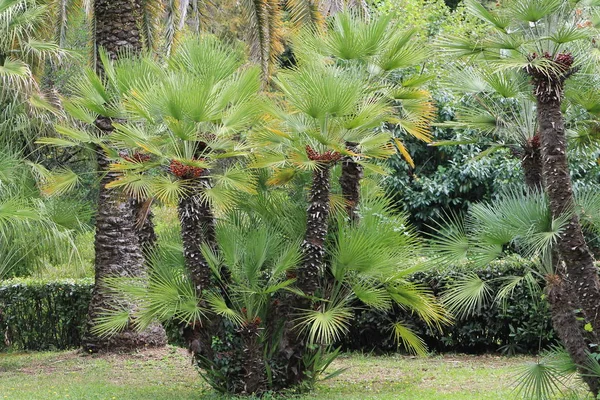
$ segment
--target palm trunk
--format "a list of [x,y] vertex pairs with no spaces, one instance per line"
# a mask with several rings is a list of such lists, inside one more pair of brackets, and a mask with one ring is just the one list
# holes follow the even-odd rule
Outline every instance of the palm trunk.
[[[584,366],[588,364],[588,354],[592,341],[588,340],[584,335],[583,323],[577,319],[576,311],[579,307],[572,301],[572,288],[570,288],[566,280],[562,279],[559,275],[555,275],[548,283],[547,290],[547,298],[551,308],[553,326],[571,358],[578,366]],[[596,377],[588,376],[589,372],[579,368],[582,378],[596,398],[599,392],[600,386],[600,380]]]
[[322,271],[325,251],[324,244],[328,229],[328,221],[330,209],[329,201],[330,185],[330,165],[327,163],[321,163],[318,168],[313,173],[313,179],[310,196],[310,204],[307,213],[307,223],[305,236],[302,246],[302,251],[303,255],[302,264],[298,271],[297,285],[306,295],[313,296],[317,291],[319,287],[319,279]]
[[[576,311],[579,307],[576,293],[564,278],[565,273],[560,265],[560,258],[556,251],[552,251],[552,262],[554,266],[555,274],[546,277],[547,281],[546,292],[550,307],[553,326],[559,338],[573,361],[578,365],[586,365],[588,361],[588,353],[591,349],[589,345],[595,341],[587,337],[582,322],[578,320]],[[524,174],[525,185],[532,191],[539,191],[543,189],[542,173],[543,169],[539,135],[535,135],[524,147],[521,156],[521,164]],[[600,387],[600,379],[585,375],[589,372],[580,368],[581,376],[593,394],[597,397]],[[596,336],[592,333],[587,333],[587,336]]]
[[[351,221],[356,222],[358,221],[359,217],[356,211],[360,198],[360,182],[363,176],[363,168],[360,164],[356,163],[351,156],[345,156],[342,160],[342,164],[340,180],[340,185],[342,190],[342,194],[345,201],[345,207],[348,215]],[[357,143],[348,142],[346,145],[347,149],[355,153],[357,149]]]
[[[116,59],[120,53],[127,52],[138,54],[143,50],[141,35],[139,29],[139,23],[141,22],[142,6],[142,0],[94,0],[95,44],[97,49],[102,48],[107,51],[111,59]],[[99,60],[97,60],[97,67],[102,70]]]
[[259,323],[251,322],[238,330],[243,342],[243,374],[244,394],[255,394],[259,395],[265,392],[267,388],[266,370],[263,355],[263,348],[260,343]]
[[536,135],[531,141],[530,139],[524,147],[523,145],[523,151],[521,155],[521,165],[524,175],[525,185],[531,190],[536,191],[540,191],[543,189],[542,176],[542,160],[539,139],[539,135]]
[[[95,285],[88,313],[87,332],[83,341],[83,348],[89,351],[112,350],[128,350],[153,346],[164,346],[166,342],[166,334],[161,325],[153,325],[144,332],[136,332],[131,329],[109,338],[101,338],[92,333],[98,316],[103,310],[111,307],[112,299],[104,290],[103,283],[105,278],[112,276],[122,276],[141,277],[145,275],[144,262],[135,225],[135,214],[133,204],[130,200],[121,198],[118,192],[109,189],[105,186],[116,179],[117,175],[109,170],[109,159],[102,149],[98,148],[98,172],[103,176],[99,190],[98,210],[96,220],[95,255]],[[141,53],[142,45],[138,24],[141,9],[140,0],[95,0],[94,5],[95,29],[95,47],[105,49],[114,60],[122,50]],[[108,134],[113,130],[111,118],[99,117],[96,122],[97,127],[103,134]],[[102,73],[101,64],[97,56],[96,65],[98,71]]]
[[[205,186],[204,177],[193,181],[192,186],[188,189],[187,193],[181,196],[178,206],[178,212],[180,221],[186,267],[198,294],[210,287],[211,277],[211,270],[201,250],[203,244],[210,243],[208,239],[209,235],[214,236],[214,224],[211,210],[209,206],[202,198],[201,193]],[[208,221],[209,229],[206,229],[204,224]]]
[[561,233],[557,246],[559,254],[566,266],[566,274],[572,286],[587,319],[591,324],[595,332],[600,332],[600,283],[592,254],[589,250],[584,238],[579,218],[574,211],[574,199],[566,152],[566,140],[560,98],[552,97],[548,98],[538,98],[537,107],[538,122],[540,127],[541,148],[543,167],[543,174],[545,189],[549,198],[551,212],[554,219],[569,213],[571,217]]
[[[330,173],[331,163],[322,161],[313,173],[313,180],[307,213],[307,223],[305,236],[302,246],[302,263],[297,272],[297,286],[308,296],[315,296],[320,286],[320,278],[323,267],[325,250],[324,244],[328,229],[330,180]],[[274,308],[273,315],[269,320],[277,321],[278,317],[284,319],[282,335],[279,344],[278,364],[286,365],[286,386],[290,387],[301,382],[306,378],[303,357],[306,347],[306,341],[302,334],[297,330],[295,321],[291,318],[285,319],[285,315],[290,315],[299,309],[309,309],[313,303],[309,298],[296,296],[290,293],[283,296],[279,305]],[[273,331],[278,327],[271,327]]]
[[[119,192],[105,188],[107,184],[113,181],[118,177],[117,173],[108,171],[110,161],[103,151],[98,148],[98,169],[104,174],[100,183],[98,207],[96,219],[95,254],[95,283],[88,313],[87,328],[82,345],[85,350],[93,352],[102,351],[119,351],[147,347],[158,347],[166,345],[166,334],[161,325],[154,325],[142,332],[138,332],[130,328],[109,338],[96,336],[93,332],[97,318],[103,311],[114,307],[114,300],[104,287],[104,280],[109,277],[121,276],[134,277],[143,277],[146,273],[134,223],[135,219],[132,203]],[[100,119],[99,127],[111,127],[109,120]]]
[[[212,272],[206,259],[202,253],[202,245],[208,245],[214,249],[216,245],[215,240],[215,226],[214,217],[210,205],[202,196],[202,192],[209,184],[208,178],[203,177],[192,180],[191,188],[179,199],[178,212],[180,220],[185,262],[191,280],[199,296],[212,286],[211,279]],[[184,340],[192,354],[212,359],[214,354],[211,346],[213,336],[217,335],[221,321],[217,318],[210,318],[200,322],[196,322],[191,325],[182,326]],[[201,306],[205,308],[208,306],[202,302]]]

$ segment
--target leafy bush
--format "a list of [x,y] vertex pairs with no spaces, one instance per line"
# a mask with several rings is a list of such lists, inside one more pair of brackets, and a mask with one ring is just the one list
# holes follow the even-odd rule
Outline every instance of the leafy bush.
[[13,349],[32,350],[44,350],[65,349],[79,346],[84,327],[93,285],[91,279],[79,280],[68,280],[52,282],[46,282],[27,279],[16,279],[3,282],[0,286],[0,334],[4,340],[0,344],[0,349],[8,347]]
[[[557,340],[551,324],[549,309],[540,292],[536,296],[526,287],[521,285],[516,288],[503,304],[489,302],[478,309],[474,314],[462,319],[457,319],[452,326],[444,327],[442,332],[430,329],[413,315],[399,308],[395,308],[392,313],[383,313],[369,309],[358,310],[350,332],[342,343],[346,350],[386,352],[396,351],[398,347],[387,327],[390,320],[405,320],[425,342],[430,350],[440,352],[461,352],[470,353],[501,352],[506,354],[527,353],[536,353],[552,344]],[[501,286],[503,278],[524,274],[527,261],[519,258],[509,258],[504,260],[493,262],[485,268],[473,271],[492,288],[491,299]],[[451,283],[474,269],[465,267],[440,270],[433,270],[413,276],[413,281],[429,286],[437,296],[442,294]]]

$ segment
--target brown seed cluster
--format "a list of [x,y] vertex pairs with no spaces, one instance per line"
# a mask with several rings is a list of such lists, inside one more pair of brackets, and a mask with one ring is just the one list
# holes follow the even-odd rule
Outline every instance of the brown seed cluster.
[[196,167],[184,164],[176,160],[172,160],[169,168],[171,173],[176,176],[182,179],[192,179],[201,177],[203,172],[204,172],[204,168]]
[[307,145],[306,148],[307,155],[310,160],[323,162],[324,163],[334,163],[341,159],[342,155],[338,152],[333,151],[329,150],[323,153],[319,153],[313,149],[310,145]]

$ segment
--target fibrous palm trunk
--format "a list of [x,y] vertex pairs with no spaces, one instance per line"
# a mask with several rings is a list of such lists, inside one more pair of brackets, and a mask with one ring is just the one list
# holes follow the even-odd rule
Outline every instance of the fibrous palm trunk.
[[[166,334],[161,325],[153,325],[144,332],[136,332],[131,328],[109,338],[96,336],[93,330],[96,324],[96,318],[103,310],[111,308],[112,298],[104,289],[104,279],[113,276],[122,276],[139,277],[145,275],[144,260],[135,224],[136,216],[133,202],[116,191],[108,189],[106,185],[116,179],[117,175],[109,170],[109,159],[102,149],[98,148],[98,172],[103,176],[100,184],[98,208],[96,220],[95,255],[95,283],[93,295],[88,314],[87,331],[83,341],[83,348],[89,351],[114,350],[127,350],[152,346],[162,346],[166,344]],[[95,29],[94,35],[96,47],[105,49],[113,60],[122,51],[138,53],[142,51],[142,42],[138,28],[141,7],[140,0],[95,0],[94,5]],[[96,120],[96,126],[101,133],[108,134],[113,130],[112,122],[109,118],[101,117]],[[102,74],[102,68],[98,59],[96,68]]]
[[139,199],[133,198],[131,199],[134,213],[134,220],[140,246],[145,259],[149,257],[155,249],[157,240],[158,239],[154,228],[154,216],[151,210],[152,199],[147,199],[143,201]]
[[319,281],[322,271],[325,251],[324,244],[328,229],[328,221],[330,210],[329,200],[330,186],[330,165],[326,163],[322,163],[313,173],[313,178],[309,200],[310,204],[307,213],[307,221],[305,237],[302,246],[302,264],[298,271],[297,286],[307,295],[312,296],[316,293],[319,287]]
[[[118,174],[109,170],[110,161],[103,151],[98,151],[98,169],[104,174],[100,183],[98,209],[96,219],[95,254],[95,282],[93,294],[88,312],[87,332],[83,339],[83,348],[87,351],[114,351],[129,350],[137,348],[162,346],[166,345],[166,335],[161,325],[153,325],[143,332],[139,332],[129,329],[107,338],[98,336],[93,333],[97,318],[105,309],[109,309],[114,306],[114,298],[105,290],[104,283],[106,278],[118,276],[135,277],[144,277],[145,271],[142,255],[135,226],[134,206],[122,193],[107,189],[106,185],[117,178]],[[98,118],[97,123],[98,128],[104,130],[107,134],[112,128],[111,121],[107,118]]]
[[[308,296],[313,296],[317,293],[320,286],[320,280],[322,273],[325,253],[324,244],[328,229],[328,221],[330,209],[329,201],[331,164],[323,161],[313,173],[313,179],[310,194],[305,237],[302,246],[302,263],[297,272],[297,286]],[[285,319],[285,315],[291,315],[298,310],[309,309],[313,303],[310,298],[287,294],[282,297],[280,305],[274,309],[274,314],[284,319],[282,336],[279,345],[279,363],[286,365],[286,386],[290,387],[299,383],[305,378],[305,366],[302,359],[306,349],[306,340],[298,329],[292,317]]]
[[[572,294],[573,289],[564,278],[559,274],[548,279],[548,284],[546,289],[551,311],[553,326],[568,353],[573,361],[580,366],[584,366],[588,364],[589,359],[588,353],[592,350],[589,346],[592,342],[596,342],[595,337],[592,332],[586,332],[583,327],[583,323],[577,319],[576,309],[579,308],[575,302]],[[599,378],[591,376],[588,372],[580,368],[581,376],[588,386],[595,397],[599,394],[600,384]]]
[[524,175],[524,180],[526,185],[530,190],[539,191],[543,190],[542,175],[542,159],[539,139],[539,135],[536,135],[523,146],[523,151],[521,155],[521,165]]
[[[340,183],[347,213],[351,221],[358,222],[359,217],[356,211],[360,198],[360,182],[363,176],[363,167],[359,164],[350,156],[345,156],[342,160],[342,166],[341,170]],[[353,152],[357,151],[357,143],[348,142],[346,145],[347,149]]]
[[[215,234],[214,217],[210,205],[202,195],[202,191],[211,183],[206,176],[191,180],[187,191],[180,197],[178,207],[186,268],[199,297],[211,287],[211,270],[207,261],[202,252],[202,246],[207,244],[210,248],[215,248]],[[218,319],[207,319],[201,322],[197,321],[190,325],[182,325],[183,336],[192,354],[212,359],[213,355],[211,346],[212,338],[217,332],[220,325]],[[206,304],[201,301],[201,306],[206,308]]]
[[[578,320],[577,309],[579,309],[576,291],[569,287],[568,281],[564,279],[565,273],[556,248],[552,251],[551,260],[555,273],[546,277],[547,283],[546,290],[551,312],[553,327],[573,361],[578,365],[586,365],[588,358],[587,352],[591,350],[590,344],[596,341],[593,333],[584,331],[582,321]],[[535,135],[523,148],[521,156],[521,165],[523,170],[525,183],[528,189],[532,191],[543,191],[543,184],[542,173],[543,169],[539,135]],[[581,369],[583,379],[589,387],[591,392],[596,396],[600,387],[600,381],[596,378],[591,376]]]
[[[565,347],[574,361],[581,366],[587,363],[587,353],[593,350],[587,345],[591,342],[596,344],[600,330],[600,283],[592,255],[585,241],[579,219],[574,208],[575,203],[566,153],[567,147],[561,104],[564,91],[564,80],[575,71],[572,69],[573,59],[570,54],[559,54],[552,57],[554,70],[543,71],[531,66],[527,71],[532,78],[536,100],[542,163],[542,179],[544,188],[549,198],[552,218],[567,216],[569,220],[560,233],[557,245],[558,256],[564,265],[556,265],[557,276],[551,279],[548,292],[551,306],[553,323]],[[585,320],[592,326],[591,340],[586,338],[581,321],[577,320],[575,313],[577,309],[582,309]],[[584,375],[584,379],[593,393],[598,394],[599,380]]]
[[550,207],[553,218],[558,218],[567,214],[571,216],[561,232],[557,246],[559,254],[566,266],[565,278],[569,281],[577,297],[587,319],[591,324],[595,332],[600,332],[600,283],[592,254],[589,250],[584,238],[579,218],[574,209],[574,198],[566,153],[566,139],[564,129],[564,123],[560,107],[560,98],[551,98],[546,101],[538,101],[537,110],[540,133],[544,184],[550,203]]

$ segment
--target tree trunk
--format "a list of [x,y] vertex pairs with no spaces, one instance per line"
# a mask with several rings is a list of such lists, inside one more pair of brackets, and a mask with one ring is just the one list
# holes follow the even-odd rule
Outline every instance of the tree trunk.
[[571,215],[570,219],[561,232],[557,246],[559,254],[566,266],[566,273],[564,278],[570,283],[588,322],[590,322],[595,332],[600,332],[600,283],[592,255],[585,241],[579,219],[574,209],[574,199],[566,152],[566,141],[560,96],[538,96],[537,111],[541,144],[541,149],[543,168],[543,178],[545,189],[549,198],[552,217],[557,218],[566,214]]
[[328,222],[330,207],[329,203],[330,183],[330,165],[327,163],[321,163],[318,168],[313,173],[313,180],[310,195],[310,203],[307,213],[307,223],[305,236],[302,246],[302,265],[298,270],[297,285],[306,295],[311,296],[315,295],[319,287],[320,277],[323,267],[323,260],[325,252],[324,247],[324,243],[328,229]]
[[[347,213],[351,221],[356,222],[358,221],[359,217],[356,211],[360,198],[360,183],[363,176],[363,168],[360,164],[356,163],[351,156],[345,156],[342,160],[340,183]],[[347,149],[353,152],[357,152],[357,143],[348,142],[346,145]]]
[[240,328],[238,332],[242,338],[243,346],[243,366],[244,394],[255,394],[259,395],[265,392],[267,388],[266,370],[263,355],[263,348],[260,343],[259,323],[251,322]]
[[[330,172],[331,164],[327,162],[320,162],[318,169],[314,171],[307,214],[307,223],[305,237],[302,246],[302,263],[297,272],[297,286],[308,296],[315,296],[320,286],[320,278],[322,274],[325,253],[324,244],[328,229],[330,181]],[[285,365],[285,387],[290,387],[299,383],[305,379],[305,369],[303,358],[306,348],[306,342],[304,336],[298,329],[293,318],[287,317],[300,310],[310,308],[313,303],[311,299],[289,293],[282,296],[280,304],[275,308],[269,321],[277,321],[279,317],[284,321],[277,360],[278,364]],[[276,327],[270,329],[275,332]]]
[[[585,366],[588,362],[588,352],[592,351],[589,345],[592,342],[584,336],[583,322],[577,320],[576,310],[580,307],[572,301],[572,289],[565,280],[558,275],[553,275],[548,281],[546,290],[551,310],[553,326],[571,358],[578,365]],[[590,372],[579,368],[582,378],[596,398],[600,388],[600,382],[597,377],[585,376]]]
[[[131,328],[107,338],[98,336],[93,333],[97,317],[106,309],[114,307],[114,299],[104,288],[104,278],[119,276],[130,277],[143,277],[145,273],[142,255],[134,223],[134,209],[132,203],[118,191],[107,189],[106,185],[118,177],[117,173],[108,171],[110,161],[103,151],[98,148],[98,170],[104,173],[100,183],[98,207],[96,219],[95,252],[95,283],[88,313],[87,328],[82,345],[85,350],[90,352],[105,351],[120,351],[146,347],[157,347],[166,345],[166,334],[161,325],[153,325],[143,332],[137,332]],[[110,120],[100,118],[98,126],[111,129]]]
[[[214,238],[214,223],[212,220],[212,212],[208,204],[203,200],[201,195],[206,183],[204,178],[193,180],[191,186],[185,194],[181,196],[178,206],[178,211],[181,227],[181,231],[186,267],[198,294],[200,294],[206,289],[210,287],[211,279],[211,270],[201,250],[203,244],[208,244],[210,235]],[[207,229],[204,224],[208,222],[209,228]]]
[[524,175],[524,180],[526,185],[530,190],[537,191],[543,190],[542,173],[542,159],[539,140],[539,135],[536,135],[523,146],[523,151],[521,155],[521,165]]
[[[216,245],[215,240],[215,226],[214,217],[210,205],[202,196],[202,192],[210,183],[206,176],[193,180],[187,192],[179,200],[178,208],[186,267],[197,294],[199,296],[212,286],[211,279],[212,272],[201,250],[204,243],[215,249]],[[196,322],[191,325],[182,326],[184,340],[186,341],[189,350],[195,355],[200,355],[209,359],[213,359],[212,338],[217,335],[221,325],[219,318],[215,317]],[[206,308],[207,304],[201,302],[201,307]]]
[[[139,28],[141,20],[142,7],[141,5],[143,0],[94,0],[95,38],[96,51],[102,48],[107,51],[111,59],[117,59],[120,53],[129,52],[135,54],[139,54],[143,49],[143,45]],[[96,64],[100,71],[102,68],[98,58]]]
[[[97,316],[105,309],[110,308],[111,298],[109,294],[104,292],[103,282],[106,277],[115,276],[145,276],[144,261],[135,225],[134,204],[128,199],[122,198],[118,192],[105,187],[116,179],[119,175],[109,171],[109,159],[102,149],[98,148],[98,173],[103,175],[100,183],[98,208],[96,220],[95,255],[95,285],[88,313],[87,331],[83,341],[83,348],[88,351],[99,351],[128,350],[150,346],[164,346],[166,342],[166,334],[161,325],[153,325],[144,332],[136,332],[130,329],[109,338],[100,338],[92,333]],[[101,47],[107,51],[111,59],[116,59],[121,50],[139,54],[142,49],[142,42],[138,28],[141,6],[140,0],[95,0],[94,5],[95,28],[94,32],[96,51]],[[99,117],[96,122],[97,127],[103,134],[108,134],[113,130],[111,118]],[[99,73],[103,71],[99,57],[96,55],[96,67]]]

